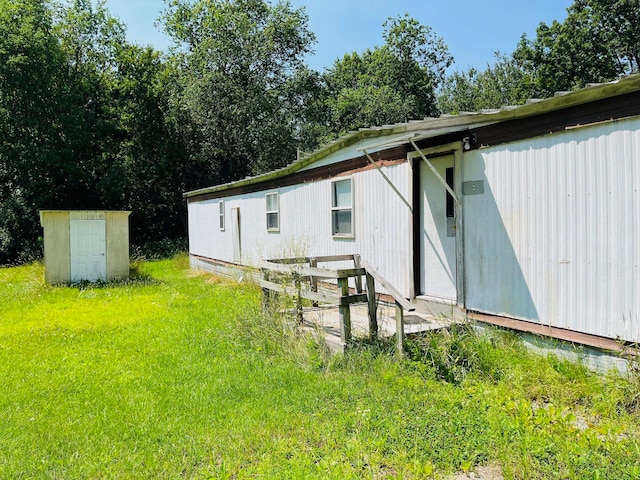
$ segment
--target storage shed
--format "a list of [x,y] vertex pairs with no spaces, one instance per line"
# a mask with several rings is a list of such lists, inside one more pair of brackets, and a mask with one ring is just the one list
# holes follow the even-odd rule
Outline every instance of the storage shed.
[[83,280],[92,281],[103,281],[129,277],[129,227],[128,218],[131,212],[127,211],[76,211],[42,210],[40,214],[40,221],[43,228],[45,273],[45,281],[50,284],[63,283],[75,283]]
[[308,257],[357,254],[376,269],[398,291],[417,305],[445,305],[479,321],[605,349],[616,349],[620,342],[640,342],[640,78],[637,74],[612,83],[597,85],[516,107],[364,129],[349,134],[279,170],[251,178],[185,193],[188,203],[190,256],[193,267],[217,270],[232,267],[256,265],[261,259],[286,256]]

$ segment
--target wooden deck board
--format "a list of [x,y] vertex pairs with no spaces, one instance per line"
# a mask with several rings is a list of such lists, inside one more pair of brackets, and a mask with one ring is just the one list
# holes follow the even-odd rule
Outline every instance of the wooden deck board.
[[[338,308],[334,307],[304,308],[303,314],[304,324],[307,329],[323,332],[327,344],[332,352],[340,351],[344,349],[345,344],[340,341],[340,325]],[[405,334],[414,334],[448,327],[457,321],[447,316],[433,316],[422,313],[412,312],[404,315],[404,326]],[[366,304],[351,305],[351,325],[353,337],[369,337],[369,322],[368,309]],[[386,305],[378,304],[377,312],[379,336],[385,338],[391,337],[396,334],[395,310],[393,305]]]

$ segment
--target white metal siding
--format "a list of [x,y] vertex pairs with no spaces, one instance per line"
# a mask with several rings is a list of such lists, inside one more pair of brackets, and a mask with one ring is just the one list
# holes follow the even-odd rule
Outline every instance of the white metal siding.
[[634,118],[564,132],[471,152],[465,155],[464,181],[485,180],[484,194],[464,196],[465,242],[466,304],[469,309],[530,320],[543,324],[607,337],[635,341],[640,339],[640,119]]
[[[280,232],[267,232],[265,195],[276,190],[271,190],[224,198],[227,217],[231,208],[240,207],[242,264],[251,265],[264,258],[292,256],[314,256],[357,253],[371,264],[401,292],[409,297],[413,280],[411,272],[412,259],[411,214],[408,208],[375,168],[353,174],[355,239],[334,239],[331,234],[331,179],[277,189],[280,195]],[[192,254],[233,263],[233,248],[230,230],[221,231],[218,227],[218,199],[199,202],[189,202],[189,228],[190,250]],[[408,163],[382,168],[400,192],[410,201],[411,173]]]

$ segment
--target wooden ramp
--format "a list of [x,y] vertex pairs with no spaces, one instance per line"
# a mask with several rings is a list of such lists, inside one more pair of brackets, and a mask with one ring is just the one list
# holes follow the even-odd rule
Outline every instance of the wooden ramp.
[[[395,337],[397,356],[404,356],[404,335],[445,328],[461,319],[453,305],[430,305],[428,301],[417,298],[412,302],[406,298],[371,265],[356,254],[316,257],[283,258],[266,260],[258,263],[262,273],[259,283],[263,292],[263,307],[268,307],[274,292],[291,296],[295,299],[296,311],[299,321],[320,334],[324,333],[327,344],[331,350],[343,350],[350,342],[351,337]],[[380,303],[377,297],[376,284],[380,286],[393,304]],[[346,268],[320,268],[318,264],[334,264],[338,262],[354,263]],[[311,301],[314,308],[303,308],[303,299]],[[350,280],[355,287],[350,288]]]
[[[303,310],[303,324],[305,329],[323,334],[327,345],[331,352],[336,353],[344,350],[346,344],[341,341],[339,312],[338,307],[308,307]],[[404,334],[415,334],[449,327],[453,323],[460,321],[451,315],[435,315],[419,312],[411,312],[404,315]],[[392,306],[379,303],[377,307],[378,329],[378,336],[382,338],[390,338],[396,334],[396,309]],[[366,337],[370,336],[369,327],[368,305],[364,304],[353,304],[351,308],[351,325],[353,337]]]

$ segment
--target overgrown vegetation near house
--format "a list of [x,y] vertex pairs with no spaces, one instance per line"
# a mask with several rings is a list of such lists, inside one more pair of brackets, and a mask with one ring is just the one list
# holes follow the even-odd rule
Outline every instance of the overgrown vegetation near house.
[[188,271],[185,255],[169,260],[140,263],[132,280],[102,285],[44,286],[41,264],[0,269],[0,437],[0,478],[437,478],[491,464],[507,478],[596,478],[629,479],[640,477],[640,410],[636,401],[640,385],[638,376],[595,375],[582,366],[529,353],[513,335],[496,331],[480,337],[467,327],[410,342],[406,361],[396,361],[391,344],[362,342],[343,355],[330,358],[312,337],[296,332],[295,320],[261,312],[259,289]]

